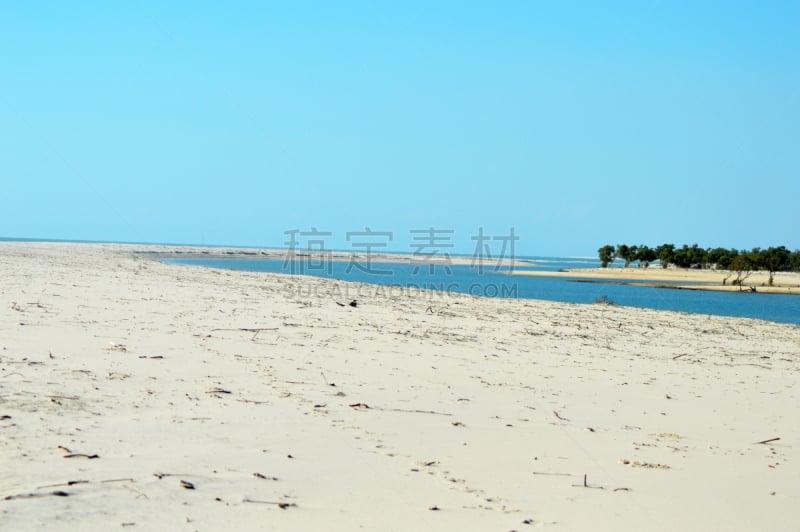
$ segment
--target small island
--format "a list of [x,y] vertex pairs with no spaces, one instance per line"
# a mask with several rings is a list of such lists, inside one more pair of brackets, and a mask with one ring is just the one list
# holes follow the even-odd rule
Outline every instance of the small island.
[[[790,251],[784,246],[743,250],[719,248],[701,248],[697,245],[677,247],[673,244],[665,244],[655,247],[620,244],[616,246],[606,245],[597,250],[601,268],[585,268],[546,272],[526,270],[516,270],[515,274],[541,276],[566,277],[589,281],[680,289],[793,294],[800,294],[800,250]],[[620,267],[612,267],[617,259],[624,261]]]

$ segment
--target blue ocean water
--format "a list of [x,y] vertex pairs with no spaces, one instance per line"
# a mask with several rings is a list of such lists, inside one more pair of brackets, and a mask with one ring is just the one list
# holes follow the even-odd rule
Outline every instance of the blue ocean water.
[[[509,275],[507,271],[487,264],[481,270],[478,266],[459,265],[391,263],[351,264],[347,262],[299,260],[293,261],[225,258],[165,259],[172,264],[190,264],[223,269],[317,276],[389,287],[407,287],[469,294],[478,296],[549,300],[563,302],[591,304],[603,296],[620,305],[694,313],[755,318],[785,323],[800,324],[800,296],[777,294],[699,291],[584,281],[569,278]],[[517,257],[529,263],[515,270],[557,271],[561,269],[599,267],[599,261],[591,258]]]

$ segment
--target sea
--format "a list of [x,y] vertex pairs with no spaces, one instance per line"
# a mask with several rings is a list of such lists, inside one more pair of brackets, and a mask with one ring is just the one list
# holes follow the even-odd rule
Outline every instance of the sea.
[[[646,286],[603,281],[564,277],[549,277],[510,275],[508,269],[487,263],[472,266],[445,263],[421,264],[374,262],[363,260],[359,262],[316,260],[307,257],[293,260],[282,259],[226,258],[184,258],[163,260],[173,264],[188,264],[230,270],[279,273],[290,275],[308,275],[369,284],[383,293],[406,288],[501,298],[534,299],[583,304],[594,304],[600,300],[626,306],[702,314],[753,318],[800,325],[800,295],[774,294],[743,292],[719,292]],[[524,264],[514,270],[555,271],[566,269],[599,267],[599,260],[591,258],[525,256],[515,258]],[[364,288],[354,288],[342,296],[356,299]],[[428,297],[435,297],[436,293],[428,293]]]

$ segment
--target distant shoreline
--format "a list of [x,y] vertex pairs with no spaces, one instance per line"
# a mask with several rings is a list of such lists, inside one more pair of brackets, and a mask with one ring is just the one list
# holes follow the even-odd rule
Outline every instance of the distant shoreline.
[[[16,243],[118,245],[134,248],[140,246],[148,248],[143,250],[133,250],[134,254],[156,259],[194,259],[275,260],[285,260],[292,250],[288,248],[238,245],[148,242],[93,240],[83,240],[0,237],[0,242]],[[399,264],[408,263],[462,265],[477,265],[479,260],[474,254],[461,253],[432,247],[430,253],[386,250],[368,252],[364,249],[335,249],[311,250],[298,247],[294,251],[294,260],[312,259],[339,262],[368,259],[372,262],[393,263]],[[516,267],[521,266],[537,266],[536,262],[533,258],[522,256],[511,256],[502,259],[483,257],[484,266]],[[586,259],[586,257],[563,257],[570,259]]]
[[[223,247],[211,249],[195,246],[187,246],[183,249],[177,249],[173,246],[164,246],[164,250],[148,251],[133,251],[138,255],[160,260],[181,259],[219,259],[242,260],[310,260],[316,263],[321,261],[340,262],[358,261],[363,262],[368,260],[373,263],[398,264],[408,263],[413,264],[472,265],[478,265],[478,260],[472,256],[442,253],[426,254],[383,252],[346,251],[326,250],[321,251],[297,249],[292,252],[288,249],[272,248],[249,249],[230,247]],[[535,260],[515,258],[501,259],[483,258],[484,267],[490,268],[498,266],[503,267],[535,266]]]
[[698,270],[678,268],[666,268],[651,267],[649,268],[592,268],[572,269],[554,272],[543,271],[517,270],[509,273],[516,275],[573,278],[577,280],[595,280],[599,282],[691,290],[742,292],[800,295],[800,272],[774,272],[772,287],[768,284],[769,274],[764,271],[754,272],[744,280],[742,287],[730,284],[737,274],[726,270]]

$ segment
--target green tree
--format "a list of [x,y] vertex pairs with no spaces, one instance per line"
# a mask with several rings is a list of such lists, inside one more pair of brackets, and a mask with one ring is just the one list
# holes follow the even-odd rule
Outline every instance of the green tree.
[[673,261],[675,250],[675,244],[662,244],[655,249],[657,256],[662,268],[667,268]]
[[789,254],[788,265],[788,269],[792,271],[800,271],[800,250],[796,250]]
[[731,269],[731,265],[734,259],[740,254],[738,249],[732,248],[731,248],[729,252],[729,260],[726,268],[730,270]]
[[790,251],[784,246],[771,247],[766,249],[756,247],[750,250],[725,249],[721,247],[713,248],[700,248],[697,243],[690,246],[685,244],[677,250],[674,244],[665,244],[652,248],[645,245],[635,246],[620,244],[615,247],[610,245],[603,246],[598,251],[602,267],[606,267],[617,258],[623,259],[627,268],[632,261],[638,261],[640,266],[648,267],[653,260],[658,260],[663,268],[667,268],[671,264],[677,267],[688,268],[713,268],[739,272],[734,283],[745,280],[753,271],[762,270],[769,272],[769,284],[773,284],[775,273],[781,271],[800,271],[800,250]]
[[637,253],[635,259],[645,268],[649,267],[650,262],[654,261],[658,258],[657,254],[655,250],[645,245],[639,245]]
[[713,249],[707,251],[706,258],[707,264],[713,268],[727,270],[732,260],[732,257],[729,250],[721,247]]
[[739,286],[739,291],[742,291],[743,282],[751,275],[755,266],[749,254],[745,252],[741,252],[731,262],[730,268],[736,275],[736,279],[733,280],[732,284]]
[[707,264],[707,252],[705,249],[701,248],[695,242],[689,249],[689,259],[691,268],[704,268]]
[[788,269],[790,254],[788,250],[783,246],[771,247],[761,252],[760,256],[759,265],[761,267],[769,272],[769,285],[772,286],[773,282],[774,273],[783,270]]
[[616,248],[612,245],[606,245],[598,249],[598,255],[601,262],[601,268],[607,268],[608,264],[613,262],[615,258],[614,253]]
[[673,255],[672,259],[672,263],[677,267],[682,268],[689,268],[692,264],[692,252],[688,245],[684,244],[681,248],[676,250]]
[[615,256],[624,260],[625,261],[624,266],[626,268],[629,266],[631,261],[634,260],[638,250],[638,246],[629,246],[625,244],[619,244],[616,249]]

